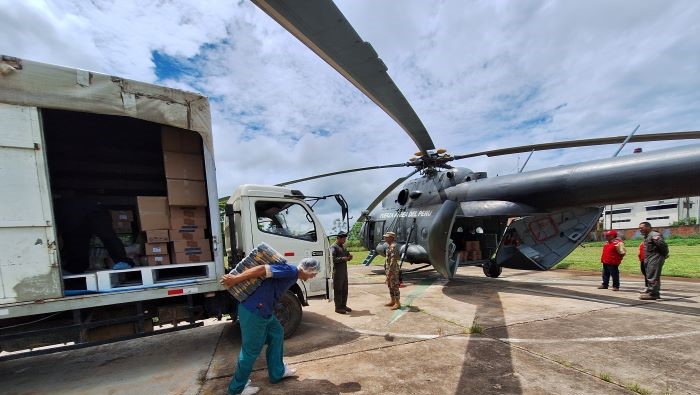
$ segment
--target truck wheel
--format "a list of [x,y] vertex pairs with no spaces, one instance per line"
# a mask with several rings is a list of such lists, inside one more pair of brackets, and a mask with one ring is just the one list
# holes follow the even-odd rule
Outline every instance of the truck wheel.
[[275,315],[283,326],[284,330],[284,339],[291,337],[297,329],[300,324],[302,316],[302,307],[300,302],[296,295],[290,291],[287,291],[280,299],[275,306]]
[[485,275],[488,277],[496,278],[499,277],[502,272],[502,267],[492,260],[488,261],[482,265],[482,269]]

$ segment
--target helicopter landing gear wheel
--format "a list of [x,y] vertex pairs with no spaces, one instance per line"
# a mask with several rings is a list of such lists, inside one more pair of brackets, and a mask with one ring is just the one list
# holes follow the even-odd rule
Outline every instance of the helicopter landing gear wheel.
[[499,277],[502,272],[502,267],[499,265],[493,260],[490,260],[482,265],[482,269],[486,277],[496,278]]

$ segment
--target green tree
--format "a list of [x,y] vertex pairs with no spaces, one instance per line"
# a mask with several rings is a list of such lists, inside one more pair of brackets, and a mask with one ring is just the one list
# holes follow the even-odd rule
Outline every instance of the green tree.
[[362,236],[360,232],[364,222],[358,222],[360,221],[354,223],[350,230],[347,243],[348,247],[362,247],[361,240]]
[[331,229],[331,236],[337,235],[340,232],[345,230],[343,224],[342,220],[339,218],[333,219],[333,223]]

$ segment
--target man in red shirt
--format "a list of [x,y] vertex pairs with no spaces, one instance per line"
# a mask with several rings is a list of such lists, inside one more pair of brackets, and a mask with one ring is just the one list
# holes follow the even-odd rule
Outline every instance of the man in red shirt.
[[611,230],[604,233],[607,240],[603,248],[601,259],[601,263],[603,264],[602,279],[602,284],[597,289],[607,289],[609,284],[610,277],[612,277],[613,286],[612,291],[619,291],[620,282],[619,277],[619,267],[626,252],[624,244],[618,237],[616,230]]

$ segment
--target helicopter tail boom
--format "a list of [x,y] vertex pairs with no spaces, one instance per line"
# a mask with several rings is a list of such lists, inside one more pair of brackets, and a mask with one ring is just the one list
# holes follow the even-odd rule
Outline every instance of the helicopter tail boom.
[[689,146],[563,166],[463,183],[445,190],[446,199],[457,201],[502,200],[531,206],[541,212],[549,212],[568,207],[591,207],[613,204],[692,195],[697,194],[700,188],[694,180],[700,179],[700,145]]

